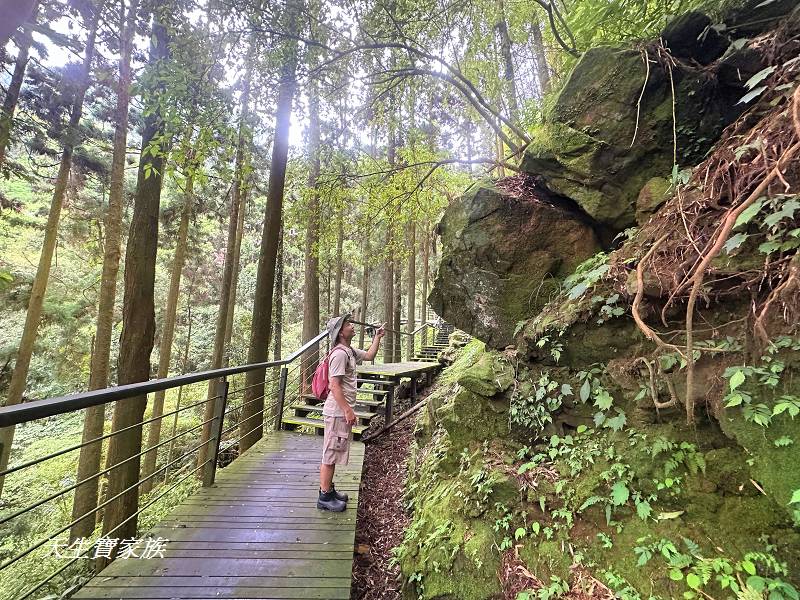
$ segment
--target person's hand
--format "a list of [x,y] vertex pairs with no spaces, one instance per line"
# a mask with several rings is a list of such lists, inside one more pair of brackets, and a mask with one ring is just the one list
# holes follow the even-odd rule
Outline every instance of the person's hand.
[[385,335],[385,329],[386,323],[384,322],[375,333],[375,338],[379,340],[380,339]]
[[356,416],[352,408],[348,407],[345,411],[344,417],[347,424],[351,426],[355,425],[356,421]]

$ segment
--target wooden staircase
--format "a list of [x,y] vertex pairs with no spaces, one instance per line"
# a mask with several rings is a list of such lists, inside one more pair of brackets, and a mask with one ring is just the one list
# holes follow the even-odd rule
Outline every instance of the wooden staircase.
[[414,361],[427,362],[438,362],[438,354],[449,346],[449,336],[454,331],[454,327],[448,323],[444,323],[441,328],[437,331],[432,343],[421,348],[413,358]]
[[[355,411],[357,421],[353,428],[354,439],[359,440],[363,432],[368,428],[371,421],[376,415],[385,413],[386,397],[393,393],[394,386],[391,382],[375,379],[357,378],[357,384],[358,390]],[[324,423],[322,413],[324,403],[312,394],[303,394],[300,398],[289,406],[289,412],[294,414],[285,414],[282,420],[284,430],[295,430],[299,427],[310,427],[319,435],[324,435]]]
[[[379,414],[386,415],[387,405],[391,406],[399,380],[368,378],[357,378],[357,399],[355,407],[356,423],[353,428],[354,439],[360,440],[363,433],[369,426],[373,418]],[[301,428],[308,428],[318,435],[324,435],[324,422],[322,412],[324,403],[311,394],[303,394],[288,406],[282,418],[282,429],[292,431]],[[438,363],[438,354],[449,346],[449,337],[455,327],[445,322],[436,332],[431,343],[423,347],[413,358],[413,362]]]

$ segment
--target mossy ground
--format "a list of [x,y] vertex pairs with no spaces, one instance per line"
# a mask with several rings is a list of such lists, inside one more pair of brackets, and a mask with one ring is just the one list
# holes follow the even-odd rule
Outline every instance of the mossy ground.
[[[763,494],[755,478],[764,466],[742,447],[713,426],[698,431],[665,424],[613,429],[589,427],[558,436],[522,436],[508,428],[508,397],[518,383],[508,357],[472,342],[443,374],[434,394],[434,407],[417,423],[417,443],[412,454],[407,499],[413,522],[397,554],[409,598],[476,600],[501,597],[500,569],[502,552],[513,546],[528,570],[545,583],[556,577],[569,582],[574,564],[579,564],[625,598],[674,598],[693,593],[694,573],[730,568],[748,578],[741,565],[751,560],[759,577],[799,584],[800,533],[772,494]],[[721,590],[712,573],[700,589],[717,599],[731,596],[730,590]],[[568,370],[551,368],[544,370],[561,378]],[[780,462],[780,469],[796,471],[798,467]]]

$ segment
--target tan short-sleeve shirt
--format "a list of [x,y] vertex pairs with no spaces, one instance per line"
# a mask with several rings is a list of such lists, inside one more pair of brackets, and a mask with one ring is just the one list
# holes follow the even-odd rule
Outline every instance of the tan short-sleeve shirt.
[[[350,406],[354,407],[356,403],[357,386],[356,365],[361,364],[367,352],[357,348],[348,347],[340,344],[332,350],[329,360],[329,381],[334,377],[340,377],[344,396]],[[328,396],[323,407],[323,416],[343,417],[344,413],[335,400],[331,391]]]

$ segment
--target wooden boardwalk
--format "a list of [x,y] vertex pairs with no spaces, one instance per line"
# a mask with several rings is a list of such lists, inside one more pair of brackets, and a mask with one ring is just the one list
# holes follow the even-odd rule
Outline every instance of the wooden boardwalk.
[[348,510],[337,514],[321,511],[316,508],[322,437],[281,431],[272,433],[231,464],[217,473],[215,486],[201,490],[174,509],[167,518],[150,531],[150,536],[169,539],[163,558],[116,560],[72,597],[83,599],[135,598],[144,599],[174,599],[255,598],[272,600],[309,598],[335,600],[349,600],[358,497],[364,450],[363,443],[353,442],[348,467],[338,467],[335,481],[338,490],[349,493]]

